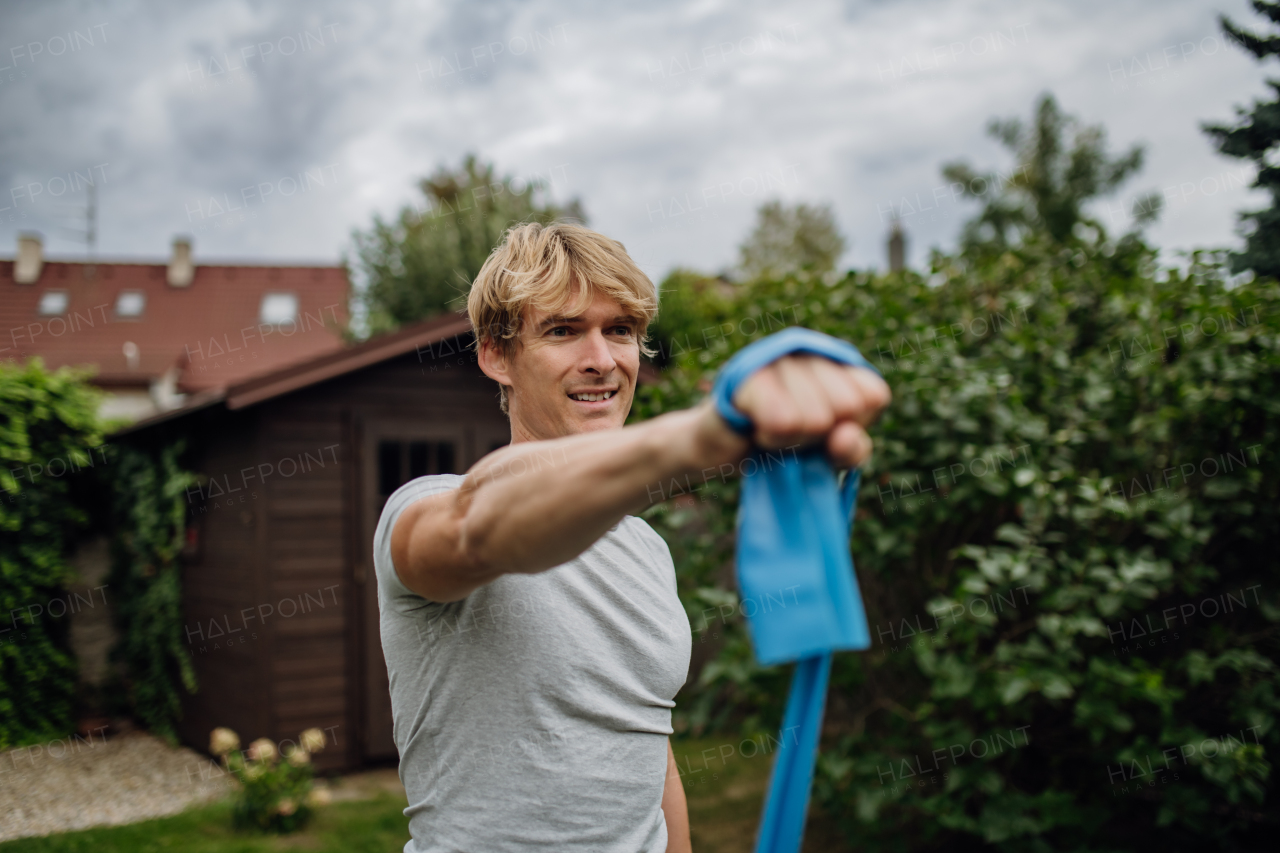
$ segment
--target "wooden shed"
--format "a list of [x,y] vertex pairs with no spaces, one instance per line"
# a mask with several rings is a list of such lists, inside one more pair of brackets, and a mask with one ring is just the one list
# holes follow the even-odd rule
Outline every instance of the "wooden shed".
[[[481,456],[510,442],[509,422],[499,408],[497,384],[480,372],[472,346],[472,329],[465,315],[449,314],[371,341],[190,398],[183,408],[136,423],[119,438],[153,445],[183,438],[188,446],[183,463],[206,480],[188,493],[189,525],[183,572],[184,628],[199,680],[199,691],[186,699],[178,733],[185,742],[204,751],[213,727],[231,726],[246,743],[261,736],[288,742],[310,726],[327,730],[328,746],[315,760],[321,770],[337,770],[396,759],[387,673],[381,649],[371,539],[386,498],[402,483],[424,474],[465,472]],[[650,382],[656,375],[646,364],[639,379]]]

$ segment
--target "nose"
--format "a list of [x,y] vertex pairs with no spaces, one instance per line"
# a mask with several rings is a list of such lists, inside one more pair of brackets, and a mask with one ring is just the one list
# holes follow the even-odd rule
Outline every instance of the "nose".
[[585,373],[593,373],[603,377],[609,375],[616,366],[616,362],[611,351],[608,340],[603,334],[603,329],[597,327],[589,330],[581,339],[581,348],[579,363],[579,369]]

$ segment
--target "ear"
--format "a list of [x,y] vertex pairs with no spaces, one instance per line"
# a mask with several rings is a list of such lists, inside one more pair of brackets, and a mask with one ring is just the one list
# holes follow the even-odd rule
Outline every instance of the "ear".
[[509,386],[513,384],[510,375],[510,366],[508,358],[491,338],[481,342],[478,354],[478,364],[483,373],[500,384]]

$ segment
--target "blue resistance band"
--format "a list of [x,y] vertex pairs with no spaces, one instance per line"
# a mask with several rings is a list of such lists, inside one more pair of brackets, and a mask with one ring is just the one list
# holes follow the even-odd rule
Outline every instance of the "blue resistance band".
[[[757,660],[763,665],[797,661],[756,849],[757,853],[798,853],[801,846],[834,650],[869,649],[869,630],[848,547],[860,476],[851,470],[840,485],[822,447],[797,452],[754,450],[744,463],[737,527],[737,574],[741,599],[754,605],[748,620]],[[741,435],[752,435],[752,423],[732,405],[732,396],[751,374],[784,356],[799,353],[815,354],[841,363],[875,370],[852,344],[808,329],[790,328],[743,348],[722,367],[711,392],[715,406],[729,426]]]

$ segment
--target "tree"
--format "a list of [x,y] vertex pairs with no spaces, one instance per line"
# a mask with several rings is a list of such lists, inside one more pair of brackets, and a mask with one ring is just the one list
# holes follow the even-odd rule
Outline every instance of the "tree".
[[559,219],[586,220],[577,198],[562,207],[548,201],[548,183],[541,179],[528,182],[509,176],[497,178],[493,164],[480,163],[469,154],[458,169],[442,167],[419,183],[427,203],[424,210],[406,205],[392,223],[377,216],[368,232],[353,231],[355,277],[360,284],[357,297],[365,311],[368,330],[374,334],[448,310],[463,308],[471,281],[508,228],[515,223],[534,221],[545,223]]
[[[1232,127],[1218,124],[1205,125],[1204,130],[1216,139],[1220,151],[1228,156],[1251,159],[1259,169],[1252,187],[1266,190],[1271,196],[1271,207],[1242,214],[1241,219],[1247,230],[1245,251],[1232,255],[1231,266],[1234,272],[1250,269],[1261,275],[1280,277],[1280,168],[1268,161],[1268,154],[1274,152],[1280,143],[1280,97],[1267,102],[1255,101],[1250,111],[1236,108],[1241,121]],[[1260,61],[1269,56],[1280,55],[1280,35],[1260,36],[1239,28],[1222,15],[1219,20],[1228,37],[1249,51]],[[1275,24],[1280,24],[1280,3],[1253,0],[1254,9]],[[1268,85],[1280,96],[1280,80],[1267,80]]]
[[782,275],[797,271],[825,272],[832,270],[847,245],[836,224],[834,215],[829,205],[814,205],[802,204],[787,206],[776,200],[765,203],[758,209],[756,225],[748,239],[740,248],[740,269],[749,278],[771,275]]
[[[943,175],[960,188],[961,195],[984,201],[983,210],[965,225],[961,240],[966,249],[983,248],[1000,252],[1025,240],[1031,234],[1045,235],[1053,244],[1066,245],[1079,234],[1078,224],[1106,233],[1101,223],[1088,217],[1083,210],[1089,201],[1109,194],[1141,168],[1143,148],[1136,145],[1123,155],[1111,158],[1105,150],[1105,130],[1100,126],[1081,126],[1076,118],[1063,114],[1050,93],[1040,97],[1031,126],[1016,118],[990,121],[988,133],[1016,155],[1016,167],[1007,175],[980,173],[964,162],[945,165]],[[1137,200],[1131,210],[1138,226],[1155,219],[1160,209],[1160,196],[1151,193]]]

